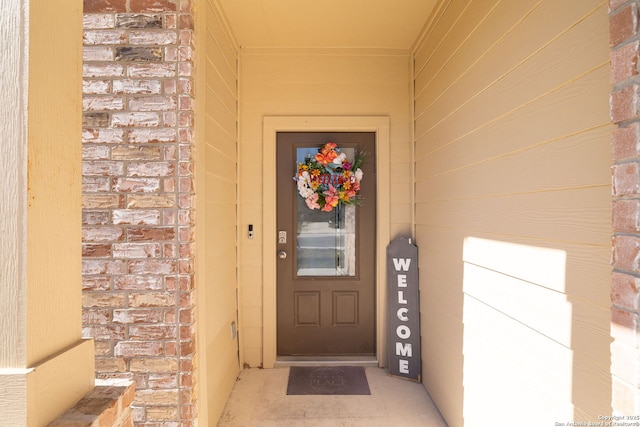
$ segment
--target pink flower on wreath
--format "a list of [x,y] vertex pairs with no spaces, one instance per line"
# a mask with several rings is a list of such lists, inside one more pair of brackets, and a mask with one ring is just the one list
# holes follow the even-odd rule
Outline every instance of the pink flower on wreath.
[[320,206],[317,201],[319,197],[317,193],[315,193],[305,199],[305,201],[308,207],[309,208],[313,210],[316,209],[320,209]]
[[325,195],[325,206],[321,210],[329,212],[339,204],[339,194],[337,189],[330,184],[329,185],[329,190],[322,193]]

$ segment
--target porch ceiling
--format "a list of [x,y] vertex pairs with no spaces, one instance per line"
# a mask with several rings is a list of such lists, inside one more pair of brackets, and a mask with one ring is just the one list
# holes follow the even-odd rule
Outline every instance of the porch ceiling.
[[409,49],[424,26],[435,5],[438,0],[229,0],[218,0],[219,5],[228,20],[238,42],[241,47],[262,48],[285,47],[306,48],[380,48]]

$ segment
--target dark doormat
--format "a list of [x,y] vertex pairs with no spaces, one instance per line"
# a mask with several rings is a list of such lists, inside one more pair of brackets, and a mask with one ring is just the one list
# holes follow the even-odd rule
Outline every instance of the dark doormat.
[[345,367],[291,367],[290,371],[287,391],[287,395],[371,395],[364,368],[363,367],[347,366]]

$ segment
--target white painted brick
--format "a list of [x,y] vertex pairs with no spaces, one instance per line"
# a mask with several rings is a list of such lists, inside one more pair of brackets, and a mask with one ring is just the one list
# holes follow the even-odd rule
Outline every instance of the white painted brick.
[[117,241],[121,240],[124,236],[124,231],[122,227],[110,226],[101,226],[97,227],[82,227],[82,240],[85,242],[102,242]]
[[109,29],[115,27],[115,22],[114,15],[110,14],[85,14],[83,17],[83,29]]
[[158,80],[142,80],[127,79],[123,80],[113,80],[113,94],[157,94],[161,93],[161,82]]
[[157,243],[118,243],[113,245],[113,258],[129,259],[152,258],[160,256],[160,245]]
[[163,113],[163,122],[165,126],[176,126],[177,124],[177,117],[175,112],[167,112]]
[[127,273],[127,266],[125,261],[119,260],[110,261],[102,260],[92,260],[84,259],[82,262],[82,274],[123,274]]
[[178,51],[177,46],[173,45],[174,46],[169,46],[165,47],[165,60],[169,62],[172,62],[177,61],[178,57]]
[[114,180],[114,191],[121,192],[129,192],[148,193],[157,192],[160,188],[160,180],[157,178],[119,178]]
[[124,77],[124,66],[120,64],[107,63],[105,64],[83,64],[83,77],[95,77],[99,78],[108,77]]
[[121,206],[123,199],[121,196],[113,194],[82,194],[82,209],[112,209]]
[[146,45],[167,45],[176,44],[178,38],[176,31],[166,30],[139,30],[129,32],[129,44]]
[[124,166],[121,162],[107,161],[82,161],[82,171],[83,175],[92,176],[123,176]]
[[177,107],[177,103],[175,97],[149,96],[145,97],[130,98],[128,105],[130,111],[164,111],[175,110]]
[[126,173],[127,176],[137,177],[138,176],[155,177],[172,176],[175,170],[175,164],[168,162],[132,162],[127,164]]
[[127,37],[126,32],[119,30],[90,30],[84,32],[83,40],[86,45],[117,45],[126,43]]
[[182,77],[187,77],[192,76],[193,66],[192,68],[192,63],[188,62],[183,62],[179,64],[179,66],[178,75]]
[[156,210],[128,209],[118,209],[112,211],[113,224],[151,225],[160,225],[160,212]]
[[96,177],[86,176],[82,178],[82,191],[88,193],[106,192],[110,190],[110,177]]
[[158,114],[149,112],[137,112],[133,113],[114,113],[112,116],[112,126],[117,127],[151,127],[158,126],[160,122]]
[[193,56],[193,49],[189,46],[181,46],[179,49],[179,60],[182,61],[188,61],[192,60]]
[[86,94],[91,94],[95,95],[100,94],[109,94],[111,89],[111,82],[104,80],[83,80],[83,94],[88,95]]
[[82,156],[83,160],[108,160],[110,155],[110,147],[103,145],[91,145],[85,144],[82,148]]
[[115,147],[111,150],[111,160],[145,160],[149,161],[161,159],[160,149],[159,147],[144,145],[146,146],[138,146],[134,145],[124,146],[120,145]]
[[159,142],[161,143],[176,142],[177,140],[176,130],[171,128],[150,128],[146,129],[132,129],[129,133],[129,141],[136,143],[152,143]]
[[82,139],[84,143],[123,143],[124,130],[122,129],[102,128],[90,129],[86,128],[82,130]]
[[127,76],[135,78],[152,78],[156,77],[165,78],[176,77],[176,65],[172,63],[159,63],[157,64],[132,64],[127,67]]
[[124,99],[119,97],[103,96],[98,96],[94,97],[90,96],[83,96],[83,111],[119,111],[124,109]]
[[129,208],[174,208],[176,205],[175,194],[132,194],[127,196],[126,206]]
[[114,52],[112,47],[106,46],[83,46],[83,61],[112,61],[114,58]]

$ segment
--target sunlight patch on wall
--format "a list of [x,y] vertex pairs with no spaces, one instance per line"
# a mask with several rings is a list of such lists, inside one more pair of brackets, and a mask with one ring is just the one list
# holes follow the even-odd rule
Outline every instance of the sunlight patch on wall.
[[572,376],[573,354],[571,343],[572,307],[565,294],[566,251],[469,237],[464,240],[463,260],[464,264],[464,313],[463,376],[465,425],[551,425],[555,422],[564,422],[573,418],[574,412],[572,401]]

